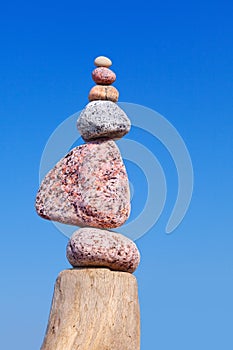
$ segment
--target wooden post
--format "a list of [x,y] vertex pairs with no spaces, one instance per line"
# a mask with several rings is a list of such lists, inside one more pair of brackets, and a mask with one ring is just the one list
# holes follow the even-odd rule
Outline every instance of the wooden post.
[[105,268],[83,268],[79,269],[64,270],[59,275],[56,282],[49,320],[45,337],[41,350],[140,350],[140,318],[138,298],[138,291],[136,278],[132,274],[125,272],[112,271]]

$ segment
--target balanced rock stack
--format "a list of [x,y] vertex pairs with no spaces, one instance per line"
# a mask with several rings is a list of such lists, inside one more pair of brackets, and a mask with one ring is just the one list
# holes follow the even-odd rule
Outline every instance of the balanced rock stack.
[[134,272],[139,263],[139,253],[135,243],[120,234],[105,230],[119,227],[124,224],[130,214],[130,197],[128,177],[118,148],[114,140],[120,138],[130,131],[130,120],[122,109],[113,101],[118,93],[116,89],[108,85],[115,81],[116,75],[108,68],[111,64],[110,59],[103,57],[99,57],[94,61],[98,67],[92,72],[93,80],[99,84],[92,88],[89,95],[90,102],[81,113],[77,122],[77,127],[82,137],[87,143],[73,149],[62,159],[56,165],[47,175],[43,181],[36,198],[36,209],[39,215],[46,219],[57,221],[66,224],[76,225],[82,227],[72,235],[67,247],[67,258],[73,267],[84,266],[98,266],[107,267],[114,270]]
[[93,87],[89,93],[89,101],[100,100],[106,100],[114,102],[118,102],[119,93],[117,89],[110,85],[116,80],[116,76],[115,73],[111,70],[109,68],[112,64],[111,60],[106,57],[102,56],[100,56],[95,59],[94,63],[97,67],[92,73],[92,77],[94,81],[97,85]]
[[[140,254],[134,242],[121,234],[108,230],[122,226],[130,215],[130,196],[128,176],[118,148],[114,141],[122,137],[129,132],[131,124],[129,119],[123,110],[116,104],[119,94],[116,88],[110,85],[117,79],[115,73],[109,69],[112,63],[107,57],[99,56],[94,62],[97,67],[91,74],[96,84],[89,92],[89,102],[81,113],[77,121],[77,128],[86,143],[73,149],[63,158],[54,167],[46,176],[42,182],[36,198],[36,211],[42,218],[81,227],[71,235],[66,252],[70,264],[76,268],[80,267],[90,269],[103,267],[114,271],[127,272],[131,273],[135,271],[140,261]],[[96,347],[87,346],[77,347],[77,349],[101,349],[101,345]],[[63,348],[50,343],[51,350]],[[121,345],[113,347],[109,344],[106,349],[118,349]],[[50,321],[50,336],[54,332]],[[76,348],[76,343],[72,343],[72,350]],[[43,349],[49,349],[48,345],[44,345]],[[138,339],[133,346],[137,348]],[[48,342],[48,334],[44,344]],[[69,349],[66,344],[64,348]]]

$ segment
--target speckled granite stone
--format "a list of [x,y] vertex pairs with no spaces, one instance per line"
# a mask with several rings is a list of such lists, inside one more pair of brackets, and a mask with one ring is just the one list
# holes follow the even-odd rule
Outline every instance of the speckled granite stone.
[[116,74],[111,70],[105,67],[99,67],[95,69],[94,69],[92,73],[92,78],[96,84],[105,85],[109,85],[113,83],[116,79]]
[[119,93],[117,89],[115,87],[107,85],[95,85],[90,91],[88,97],[89,101],[100,100],[109,100],[107,101],[117,102],[119,97]]
[[134,272],[138,266],[140,261],[140,254],[134,242],[121,234],[109,231],[88,227],[84,228],[81,228],[72,235],[68,243],[66,252],[67,254],[67,258],[72,266],[77,267],[85,266],[108,267],[113,270],[129,272]]
[[77,121],[77,126],[78,130],[85,141],[94,140],[98,138],[103,138],[118,139],[122,137],[130,131],[131,124],[129,119],[125,113],[117,104],[110,101],[91,101],[85,108],[81,113]]
[[72,150],[62,159],[57,164],[45,177],[38,192],[36,199],[36,209],[38,214],[43,218],[67,224],[82,226],[90,226],[102,228],[114,228],[123,225],[129,216],[130,212],[130,200],[129,185],[126,170],[121,158],[120,152],[114,141],[100,141],[92,142],[77,147]]

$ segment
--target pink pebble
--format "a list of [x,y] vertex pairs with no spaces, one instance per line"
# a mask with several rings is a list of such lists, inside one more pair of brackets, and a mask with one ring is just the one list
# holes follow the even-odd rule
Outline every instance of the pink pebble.
[[67,258],[71,265],[75,267],[107,267],[113,270],[122,271],[132,273],[135,271],[139,264],[140,260],[140,254],[135,243],[128,238],[118,233],[110,231],[97,229],[92,227],[84,227],[86,228],[81,228],[72,235],[68,243],[66,252],[67,254]]
[[92,77],[94,81],[96,84],[105,85],[110,85],[116,80],[116,76],[114,72],[111,70],[105,67],[97,67],[92,73]]

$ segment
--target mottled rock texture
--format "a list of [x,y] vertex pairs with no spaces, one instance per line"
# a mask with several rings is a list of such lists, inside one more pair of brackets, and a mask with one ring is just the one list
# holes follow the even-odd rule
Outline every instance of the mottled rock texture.
[[36,199],[36,209],[38,214],[43,218],[77,226],[90,226],[102,228],[114,228],[123,225],[129,216],[130,212],[130,196],[128,179],[125,167],[121,158],[120,152],[114,141],[97,141],[79,146],[70,151],[64,158],[60,160],[52,170],[45,177],[38,192]]
[[88,101],[101,100],[106,100],[114,102],[117,102],[119,97],[119,93],[117,89],[115,87],[106,85],[96,85],[90,90],[88,98],[90,100]]
[[107,267],[113,270],[122,271],[133,273],[139,265],[140,259],[140,254],[135,243],[126,237],[118,233],[110,231],[88,227],[86,228],[82,228],[76,231],[71,237],[67,246],[67,258],[72,266],[77,267],[86,267],[90,266],[101,267]]
[[48,324],[44,341],[41,350],[140,350],[140,313],[139,309],[137,281],[134,275],[123,272],[113,271],[103,268],[84,268],[82,269],[74,269],[62,271],[58,277],[55,286],[53,299]]
[[92,74],[92,78],[96,84],[105,85],[109,85],[113,83],[116,79],[116,77],[115,73],[111,70],[105,67],[99,67],[94,70],[93,70]]
[[78,130],[85,141],[96,140],[94,139],[103,138],[118,139],[122,137],[130,131],[131,124],[129,119],[125,113],[117,104],[110,101],[93,101],[89,103],[81,113],[77,121],[77,126]]

